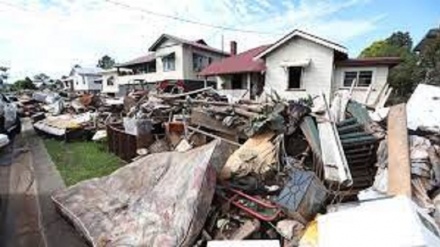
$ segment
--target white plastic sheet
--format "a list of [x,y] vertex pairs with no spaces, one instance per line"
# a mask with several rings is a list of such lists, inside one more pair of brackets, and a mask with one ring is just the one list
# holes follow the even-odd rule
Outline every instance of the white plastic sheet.
[[436,133],[440,133],[440,86],[435,86],[423,84],[419,84],[414,92],[410,98],[407,105],[407,111],[408,129],[415,130],[419,129]]

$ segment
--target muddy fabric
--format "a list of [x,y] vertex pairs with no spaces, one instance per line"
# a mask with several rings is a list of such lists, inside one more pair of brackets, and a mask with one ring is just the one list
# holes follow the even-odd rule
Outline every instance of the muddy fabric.
[[218,154],[218,140],[184,153],[172,152],[149,155],[118,170],[106,177],[84,181],[65,190],[55,194],[52,198],[62,214],[66,216],[93,246],[190,246],[198,235],[205,221],[213,197],[216,181],[216,173],[214,167],[218,162],[215,158]]

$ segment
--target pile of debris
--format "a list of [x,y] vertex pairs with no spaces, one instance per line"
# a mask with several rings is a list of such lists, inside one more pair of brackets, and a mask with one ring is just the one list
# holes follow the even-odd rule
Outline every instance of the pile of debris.
[[125,110],[119,122],[106,123],[109,150],[132,163],[119,169],[109,176],[85,181],[52,195],[53,201],[63,215],[71,221],[88,242],[95,246],[119,245],[140,246],[393,246],[440,246],[440,144],[439,111],[440,88],[426,85],[419,85],[408,103],[385,108],[373,109],[351,99],[350,92],[337,93],[330,104],[324,95],[315,98],[288,102],[274,95],[267,97],[265,102],[258,102],[229,99],[208,88],[173,95],[148,93],[136,96],[136,100],[124,99]]

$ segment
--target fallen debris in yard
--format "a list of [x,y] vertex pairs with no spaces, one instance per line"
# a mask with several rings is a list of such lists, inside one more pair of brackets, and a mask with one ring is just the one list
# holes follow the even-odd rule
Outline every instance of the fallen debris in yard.
[[[74,126],[80,129],[90,129],[98,140],[106,141],[110,152],[131,163],[107,177],[84,182],[54,195],[53,199],[60,209],[95,246],[109,245],[186,246],[272,246],[393,246],[390,241],[408,246],[435,246],[440,237],[436,234],[440,220],[440,136],[432,114],[437,111],[430,104],[420,111],[424,118],[419,120],[420,94],[429,89],[431,104],[439,98],[438,87],[420,85],[408,103],[382,108],[391,90],[384,86],[379,100],[372,106],[367,105],[369,94],[360,103],[351,98],[351,91],[341,92],[334,96],[331,104],[322,96],[309,100],[286,101],[274,95],[268,95],[263,102],[235,99],[233,103],[210,88],[176,94],[141,92],[131,93],[122,100],[99,97],[93,100],[88,95],[77,99],[86,112],[81,114],[50,116],[35,122],[35,128],[52,128],[71,129],[72,120],[87,114],[92,117]],[[396,239],[399,230],[415,234]],[[365,232],[374,232],[373,237],[366,237]]]

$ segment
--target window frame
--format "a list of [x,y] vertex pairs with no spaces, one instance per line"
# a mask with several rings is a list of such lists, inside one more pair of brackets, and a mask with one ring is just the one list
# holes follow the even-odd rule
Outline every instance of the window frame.
[[[304,71],[304,67],[300,66],[288,66],[290,67],[286,67],[287,77],[287,88],[286,90],[294,91],[297,90],[302,90],[303,88],[303,83]],[[290,69],[293,68],[298,68],[300,69],[299,86],[300,87],[294,88],[295,87],[290,87]]]
[[[374,68],[368,68],[358,69],[352,68],[354,69],[348,69],[342,70],[342,74],[341,85],[342,88],[350,88],[351,86],[351,82],[349,86],[347,85],[345,85],[345,81],[346,73],[356,73],[356,82],[354,86],[354,88],[362,89],[366,89],[375,83],[376,69]],[[359,86],[359,80],[361,72],[371,72],[371,81],[369,85],[365,86]]]
[[106,84],[108,86],[114,86],[115,76],[111,75],[113,76],[110,76],[108,79],[107,77]]
[[202,54],[195,52],[192,53],[193,71],[195,72],[199,72],[201,71],[212,63],[212,57]]
[[[171,55],[172,54],[162,57],[162,63],[163,71],[166,72],[176,71],[176,60],[175,55]],[[170,66],[170,64],[173,64],[173,66]],[[172,62],[172,63],[169,62],[173,61]]]

